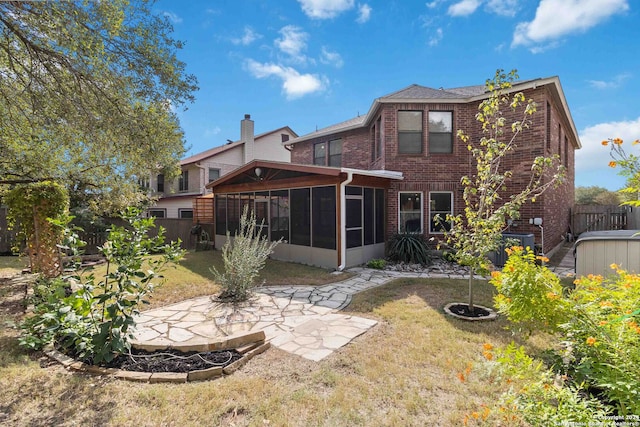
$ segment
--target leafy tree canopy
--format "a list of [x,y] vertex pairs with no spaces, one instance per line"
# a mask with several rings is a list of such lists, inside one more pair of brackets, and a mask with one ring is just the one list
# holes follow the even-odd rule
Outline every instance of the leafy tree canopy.
[[601,205],[616,204],[620,204],[621,200],[619,194],[616,192],[610,191],[605,188],[597,186],[589,186],[587,187],[576,187],[575,192],[575,200],[576,204],[597,204]]
[[86,204],[99,198],[110,201],[112,205],[102,207],[116,209],[133,202],[138,178],[147,177],[152,170],[161,169],[169,176],[177,173],[177,165],[184,152],[183,134],[174,110],[194,100],[192,93],[197,89],[195,76],[185,74],[185,64],[177,59],[176,54],[183,44],[171,38],[172,27],[166,18],[151,13],[152,2],[145,0],[111,0],[107,1],[53,1],[37,2],[13,1],[0,3],[0,184],[12,184],[50,179],[62,182]]

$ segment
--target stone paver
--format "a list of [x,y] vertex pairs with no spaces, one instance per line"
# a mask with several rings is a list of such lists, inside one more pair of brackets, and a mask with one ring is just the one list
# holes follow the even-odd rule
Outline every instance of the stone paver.
[[[250,332],[263,331],[270,344],[283,350],[314,361],[319,361],[377,324],[375,320],[340,313],[351,301],[353,294],[379,286],[400,277],[431,278],[435,277],[465,279],[469,277],[463,269],[448,271],[437,266],[429,270],[421,272],[409,272],[353,268],[349,270],[354,276],[343,281],[317,287],[309,286],[292,286],[260,287],[250,301],[239,304],[224,304],[213,300],[209,296],[196,298],[142,313],[137,319],[134,342],[156,345],[179,343],[183,345],[199,344],[209,339],[222,338]],[[570,251],[560,265],[552,268],[557,275],[565,276],[574,272],[573,255]]]

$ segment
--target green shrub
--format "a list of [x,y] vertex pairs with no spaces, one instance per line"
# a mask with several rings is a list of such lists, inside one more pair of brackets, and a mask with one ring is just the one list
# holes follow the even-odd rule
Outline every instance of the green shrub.
[[383,259],[373,259],[369,261],[368,260],[367,267],[369,268],[383,270],[386,266],[386,261]]
[[387,256],[391,261],[428,265],[431,261],[427,242],[422,234],[406,233],[398,233],[391,237],[391,238],[387,243]]
[[[38,350],[49,344],[53,344],[72,355],[97,364],[110,361],[118,355],[130,349],[130,339],[135,325],[134,316],[139,313],[138,307],[146,302],[144,298],[152,292],[155,280],[161,277],[159,273],[170,262],[177,261],[184,253],[179,248],[179,242],[164,244],[164,229],[160,229],[156,237],[148,237],[148,232],[154,223],[153,218],[140,218],[137,210],[129,209],[122,217],[129,222],[130,227],[114,227],[110,230],[108,240],[100,250],[107,260],[107,272],[105,278],[97,281],[93,274],[83,277],[77,273],[50,280],[38,293],[40,303],[35,306],[34,314],[21,325],[22,333],[19,344],[28,348]],[[149,257],[153,253],[161,254],[161,257]],[[71,283],[75,283],[76,291],[71,290]]]
[[598,396],[618,415],[623,416],[640,413],[640,275],[629,273],[612,264],[615,273],[606,277],[591,275],[575,280],[575,289],[564,291],[558,279],[547,268],[536,265],[536,257],[520,248],[512,248],[509,258],[502,272],[493,274],[492,282],[500,293],[496,298],[496,307],[513,322],[559,334],[555,343],[551,342],[550,346],[560,348],[561,365],[555,356],[554,369],[567,377],[567,387],[579,390],[584,394]]
[[568,318],[570,312],[568,307],[569,303],[563,297],[563,287],[558,277],[550,270],[541,266],[536,262],[542,257],[537,257],[529,248],[525,249],[519,245],[505,249],[509,257],[501,272],[496,271],[492,272],[491,284],[495,286],[498,293],[494,298],[495,306],[499,312],[505,315],[519,330],[527,332],[538,331],[557,332],[559,328]]
[[214,266],[209,269],[214,275],[215,280],[223,289],[219,297],[225,300],[236,302],[247,300],[252,290],[256,285],[255,281],[269,256],[275,247],[282,239],[271,243],[266,236],[258,235],[255,212],[248,213],[246,206],[240,219],[240,227],[232,241],[229,231],[226,235],[227,240],[222,249],[222,255],[224,266],[224,272],[219,272]]

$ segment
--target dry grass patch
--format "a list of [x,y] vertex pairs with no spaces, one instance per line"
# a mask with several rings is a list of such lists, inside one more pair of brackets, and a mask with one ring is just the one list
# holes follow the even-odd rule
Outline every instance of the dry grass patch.
[[[221,251],[188,251],[178,265],[171,265],[162,272],[164,279],[161,285],[157,286],[149,299],[150,304],[143,309],[154,308],[201,296],[218,294],[221,288],[214,281],[214,277],[209,269],[212,265],[221,270],[223,266]],[[264,285],[320,285],[347,279],[353,275],[348,272],[337,275],[328,270],[300,264],[287,263],[269,259],[259,277],[260,282],[264,281]],[[107,267],[103,264],[89,269],[84,274],[93,273],[97,280],[105,276]]]
[[[221,425],[250,426],[444,426],[461,425],[465,415],[498,398],[500,391],[481,376],[482,346],[486,341],[496,345],[507,344],[513,338],[504,328],[508,322],[501,318],[493,322],[471,323],[445,316],[441,308],[446,302],[465,301],[467,281],[433,279],[398,280],[355,296],[347,311],[354,315],[378,319],[379,325],[320,362],[312,362],[274,348],[256,357],[231,376],[208,382],[181,384],[142,384],[68,373],[55,364],[41,369],[38,360],[15,348],[15,335],[5,328],[0,333],[0,344],[4,353],[8,344],[11,348],[0,368],[0,424],[11,426],[27,425],[180,426]],[[491,306],[491,285],[482,282],[477,285],[478,303]]]

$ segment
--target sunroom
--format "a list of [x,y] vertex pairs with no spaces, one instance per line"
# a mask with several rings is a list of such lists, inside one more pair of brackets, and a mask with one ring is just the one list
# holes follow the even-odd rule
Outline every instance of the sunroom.
[[387,217],[387,192],[393,180],[402,180],[402,173],[390,171],[375,171],[305,165],[255,160],[208,184],[214,195],[215,237],[215,246],[220,249],[226,241],[227,231],[232,238],[238,229],[241,215],[246,207],[254,212],[262,234],[273,241],[284,240],[275,249],[272,258],[339,270],[365,263],[371,259],[384,257]]

